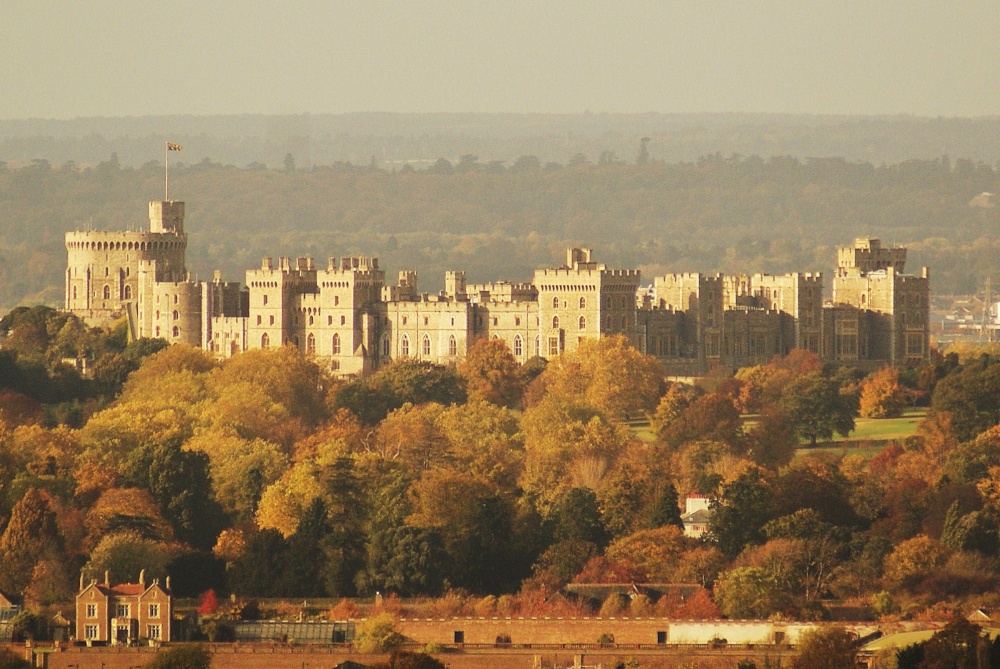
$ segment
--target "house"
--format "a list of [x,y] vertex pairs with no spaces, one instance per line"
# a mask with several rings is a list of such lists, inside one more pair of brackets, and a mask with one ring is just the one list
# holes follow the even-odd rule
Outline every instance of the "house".
[[91,644],[127,645],[143,639],[166,642],[171,640],[172,599],[169,576],[163,586],[157,578],[146,584],[145,570],[141,570],[138,583],[125,583],[112,586],[106,571],[103,584],[94,580],[86,585],[81,574],[80,591],[76,598],[76,639]]
[[696,538],[701,538],[708,530],[712,514],[710,507],[712,496],[701,494],[687,495],[685,502],[685,513],[681,516],[685,536]]

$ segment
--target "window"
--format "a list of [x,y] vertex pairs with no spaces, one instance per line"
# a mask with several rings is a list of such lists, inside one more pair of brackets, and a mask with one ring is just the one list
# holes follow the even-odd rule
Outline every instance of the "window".
[[158,624],[151,624],[147,626],[147,632],[146,637],[150,639],[161,639],[161,626]]
[[74,286],[72,288],[72,297],[75,301],[77,298],[77,288],[78,287]]
[[558,316],[554,316],[552,320],[552,329],[559,329],[560,325],[559,317]]
[[515,326],[519,326],[521,325],[521,321],[520,317],[515,317]]
[[520,334],[516,334],[514,338],[513,343],[513,353],[516,359],[520,359],[523,355],[523,342]]
[[275,317],[272,315],[270,316],[269,317],[269,325],[271,325],[273,326],[275,321]]
[[331,314],[329,317],[328,315],[328,325],[332,325],[333,323],[333,318]]
[[312,326],[313,324],[314,326],[314,316],[310,315],[308,319],[308,325]]
[[173,303],[176,304],[178,303],[178,295],[175,294],[173,297]]
[[534,356],[541,356],[541,351],[540,336],[536,336],[534,342]]
[[924,352],[924,336],[922,332],[908,332],[906,335],[906,356],[922,356]]
[[120,604],[120,603],[116,605],[116,618],[130,618],[130,604]]
[[[332,341],[332,355],[340,355],[341,351],[341,342],[339,334],[334,334]],[[383,340],[387,342],[389,340]]]
[[176,321],[177,320],[179,320],[179,311],[175,310],[172,313],[172,319]]
[[86,604],[86,618],[97,618],[98,614],[98,604]]
[[261,338],[261,348],[264,349],[268,349],[269,347],[269,337],[267,333],[264,333]]
[[431,356],[431,343],[430,339],[428,335],[424,335],[422,342],[422,352],[421,350],[423,356]]
[[457,356],[457,341],[453,334],[449,339],[448,352],[449,356]]
[[400,345],[400,354],[403,356],[409,356],[409,349],[410,351],[408,335],[403,334],[401,338]]
[[315,355],[316,352],[315,337],[314,335],[310,333],[307,338],[307,353],[310,354]]
[[155,329],[155,335],[156,337],[160,337],[160,326],[156,326]]
[[175,338],[179,337],[180,333],[180,329],[177,325],[172,328],[172,336]]
[[340,321],[341,326],[347,325],[346,324],[346,316],[342,315],[341,314]]
[[103,297],[105,300],[110,299],[110,286],[104,286],[103,293]]
[[559,307],[559,302],[558,297],[553,297],[552,302],[552,306],[554,309]]
[[548,356],[555,356],[559,354],[559,337],[553,336],[548,338]]
[[585,330],[586,328],[586,318],[582,316],[579,318],[578,329],[581,330]]
[[85,639],[94,640],[99,639],[99,625],[86,625],[84,630],[85,632]]
[[262,297],[262,304],[266,306],[268,303],[268,295],[264,294]]
[[492,324],[495,328],[498,324],[498,319],[497,317],[493,317],[492,320]]
[[423,323],[426,327],[429,323],[429,319],[426,315],[423,319]]
[[579,308],[581,309],[585,309],[586,307],[586,298],[584,297],[580,297],[579,302]]
[[390,341],[388,335],[385,335],[382,340],[382,356],[387,358],[390,354]]
[[124,288],[124,299],[128,300],[132,299],[132,291],[131,286],[127,285]]
[[402,321],[402,325],[407,325],[407,316],[402,316],[401,323]]

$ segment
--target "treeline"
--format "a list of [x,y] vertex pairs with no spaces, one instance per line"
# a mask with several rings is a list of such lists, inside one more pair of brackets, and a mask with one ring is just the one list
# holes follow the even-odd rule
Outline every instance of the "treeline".
[[[535,268],[562,263],[562,251],[568,244],[590,246],[610,267],[641,268],[646,278],[669,271],[738,272],[824,271],[830,276],[837,245],[849,244],[855,236],[870,235],[911,248],[909,267],[931,266],[934,293],[974,293],[1000,259],[1000,244],[993,233],[1000,220],[1000,209],[968,206],[981,192],[998,190],[996,168],[972,161],[939,159],[880,166],[846,160],[707,156],[694,163],[667,164],[650,160],[641,165],[623,163],[610,156],[578,156],[563,164],[548,164],[528,155],[510,165],[483,163],[470,154],[454,162],[443,159],[425,169],[398,171],[342,164],[305,170],[243,169],[209,162],[171,166],[172,195],[188,202],[189,269],[204,279],[216,268],[235,281],[266,256],[376,255],[387,270],[418,269],[424,291],[439,291],[446,269],[465,269],[472,281],[528,279]],[[0,169],[0,305],[63,302],[64,232],[79,229],[146,229],[146,201],[162,196],[162,165],[152,162],[140,168],[122,168],[114,158],[90,169],[38,161],[20,168]]]
[[[8,380],[0,412],[0,591],[24,594],[32,606],[70,600],[80,573],[122,581],[171,575],[176,594],[191,596],[210,590],[249,598],[449,595],[454,607],[484,615],[588,607],[549,597],[569,581],[686,583],[701,587],[694,597],[605,601],[603,614],[822,618],[831,599],[872,607],[881,616],[913,617],[967,604],[989,606],[1000,601],[1000,363],[988,355],[961,360],[955,354],[906,373],[883,370],[864,378],[852,369],[825,366],[805,351],[694,386],[667,383],[658,363],[614,337],[584,342],[577,353],[518,366],[501,341],[480,341],[457,369],[402,359],[364,380],[336,381],[293,348],[251,351],[221,362],[200,350],[177,345],[147,355],[118,347],[93,348],[96,369],[134,369],[118,388],[107,373],[104,398],[84,403],[73,428]],[[917,436],[888,446],[870,461],[858,456],[812,457],[799,446],[852,431],[855,415],[894,416],[917,400],[931,405]],[[55,376],[66,332],[78,326],[60,315],[35,309],[11,318],[3,352],[17,365],[37,352]],[[682,499],[693,492],[714,497],[709,534],[700,540],[683,536],[680,519]],[[650,417],[650,433],[640,440],[625,421],[641,413]]]

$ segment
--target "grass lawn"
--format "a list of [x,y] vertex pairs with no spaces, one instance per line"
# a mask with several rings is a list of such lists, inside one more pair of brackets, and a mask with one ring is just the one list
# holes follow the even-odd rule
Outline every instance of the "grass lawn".
[[891,419],[880,419],[860,418],[856,419],[856,428],[847,438],[836,435],[832,441],[818,443],[815,447],[802,446],[796,451],[796,458],[816,454],[828,454],[837,456],[856,455],[869,459],[878,453],[892,440],[904,439],[915,434],[917,425],[926,415],[926,408],[908,410],[902,417]]

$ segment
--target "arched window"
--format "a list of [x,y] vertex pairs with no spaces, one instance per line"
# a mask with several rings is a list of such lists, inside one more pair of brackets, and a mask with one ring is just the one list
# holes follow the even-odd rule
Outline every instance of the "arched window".
[[124,299],[129,300],[133,299],[132,298],[132,291],[131,286],[127,285],[124,288]]
[[431,356],[431,341],[428,335],[424,335],[422,341],[422,356]]
[[534,356],[539,356],[540,354],[540,336],[536,336],[534,342]]
[[74,286],[72,288],[72,297],[75,301],[77,298],[77,288],[78,287]]
[[333,318],[331,314],[329,317],[328,315],[328,325],[332,325],[333,323]]
[[172,319],[176,321],[177,320],[179,320],[179,311],[175,310],[174,310],[172,314]]
[[581,309],[585,309],[586,307],[586,298],[584,297],[580,297],[579,302],[579,308]]
[[308,323],[310,326],[314,325],[314,316],[310,315],[308,319]]
[[400,341],[400,352],[401,356],[409,356],[410,348],[409,343],[409,339],[407,334],[403,334]]
[[448,352],[449,356],[457,356],[457,341],[454,335],[449,337]]
[[180,333],[180,330],[178,326],[174,326],[172,330],[173,337],[175,338],[179,337]]
[[342,315],[340,319],[340,323],[342,326],[346,324],[346,316]]
[[387,358],[390,354],[390,340],[387,334],[382,339],[382,356]]
[[513,353],[516,359],[520,359],[523,355],[523,341],[520,334],[516,334],[514,338],[513,343]]
[[106,285],[103,289],[103,298],[106,300],[110,299],[111,293],[110,288],[111,287]]
[[559,301],[558,297],[553,297],[552,302],[552,307],[554,308],[558,308],[559,306]]
[[554,316],[552,320],[552,328],[555,329],[559,329],[560,325],[559,317],[558,316]]
[[264,333],[261,338],[261,348],[264,349],[268,349],[269,347],[269,337],[267,333]]
[[314,335],[310,333],[307,339],[307,353],[315,355],[316,350],[315,339]]
[[585,330],[586,328],[586,319],[584,316],[580,316],[582,317],[579,317],[578,329],[581,330]]
[[274,322],[275,318],[272,314],[270,317],[269,315],[269,323],[270,325],[274,325]]
[[261,315],[257,315],[256,319],[256,323],[257,325],[261,325],[262,321],[262,319]]
[[341,342],[339,334],[334,334],[332,341],[332,355],[340,355],[341,351]]

